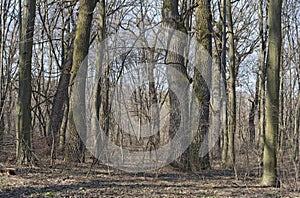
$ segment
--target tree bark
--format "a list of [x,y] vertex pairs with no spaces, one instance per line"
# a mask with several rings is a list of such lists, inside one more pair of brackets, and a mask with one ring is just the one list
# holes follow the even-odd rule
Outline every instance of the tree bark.
[[0,12],[1,10],[0,19],[0,89],[1,87],[0,96],[0,150],[1,148],[4,135],[5,126],[4,125],[4,107],[5,93],[3,93],[3,90],[5,90],[4,85],[4,77],[3,70],[4,72],[3,65],[3,56],[5,41],[4,43],[3,39],[5,24],[6,19],[5,18],[6,14],[4,8],[5,10],[6,5],[6,1],[1,1],[0,6]]
[[[52,145],[53,149],[53,152],[56,152],[56,148],[58,143],[59,135],[61,136],[60,132],[64,131],[60,131],[64,116],[65,109],[69,102],[69,96],[68,89],[70,81],[70,73],[72,62],[72,60],[73,50],[71,49],[67,52],[66,59],[67,60],[62,69],[61,74],[55,96],[54,97],[52,109],[49,126],[48,133],[48,145]],[[55,155],[52,156],[55,158]]]
[[16,122],[16,156],[18,164],[28,164],[32,162],[31,151],[30,152],[31,146],[31,95],[32,91],[31,82],[31,61],[32,57],[33,37],[35,16],[36,2],[35,0],[23,0],[23,15],[20,30],[19,60],[19,79],[18,100],[16,110],[17,117]]
[[255,114],[257,107],[258,103],[259,87],[259,76],[257,76],[255,92],[254,101],[249,101],[251,102],[251,106],[249,114],[249,141],[251,145],[254,145],[255,143],[255,135],[256,137],[255,128]]
[[269,3],[268,17],[269,33],[269,47],[267,61],[266,103],[266,131],[264,145],[263,172],[262,185],[269,186],[277,186],[277,176],[276,171],[277,165],[276,150],[278,129],[279,99],[279,78],[281,58],[281,41],[282,37],[281,30],[281,18],[282,0],[270,0]]
[[259,151],[261,164],[262,166],[263,154],[264,143],[265,127],[265,89],[266,69],[266,62],[265,64],[266,56],[266,41],[265,34],[266,32],[264,28],[263,7],[263,0],[260,0],[259,7],[259,28],[260,46],[260,50],[259,79],[259,109],[258,113],[259,117],[259,143],[260,153]]
[[[84,136],[85,131],[78,131],[76,128],[73,111],[73,103],[76,98],[79,101],[85,101],[85,94],[81,93],[77,95],[72,94],[72,86],[78,73],[77,73],[80,67],[88,54],[90,37],[90,33],[92,24],[93,12],[97,2],[96,0],[81,0],[80,3],[79,14],[78,19],[78,23],[75,35],[74,48],[71,76],[70,83],[71,91],[69,115],[69,129],[66,143],[66,147],[65,160],[71,162],[84,162],[84,145],[80,137],[79,133]],[[77,123],[83,128],[85,124],[85,112],[80,112],[82,113],[81,122],[83,123]],[[85,79],[87,70],[87,68],[83,68],[81,75],[82,79]],[[85,90],[85,80],[80,81],[80,90]],[[84,108],[85,108],[85,104],[79,104]]]
[[[70,73],[72,65],[73,51],[74,51],[73,46],[74,33],[70,29],[70,17],[65,24],[65,30],[62,30],[61,34],[62,34],[61,43],[62,41],[62,51],[63,53],[61,59],[62,59],[61,64],[61,74],[56,92],[54,97],[50,120],[48,131],[48,142],[49,146],[53,142],[52,138],[54,137],[54,142],[56,145],[58,141],[58,137],[62,122],[64,113],[64,108],[68,102],[69,95],[67,91],[70,83]],[[64,35],[66,30],[67,35],[66,40]],[[73,11],[68,11],[71,12]]]
[[[208,85],[209,83],[196,67],[194,70],[194,90],[197,98],[200,104],[200,121],[196,135],[192,143],[189,148],[189,159],[190,169],[193,171],[197,171],[210,168],[210,162],[208,145],[209,143],[208,137],[209,121],[209,114],[210,92]],[[200,68],[204,70],[211,69],[212,44],[212,20],[210,0],[197,0],[196,2],[198,6],[195,11],[196,17],[196,38],[198,42],[201,46],[197,46],[198,48],[196,52],[196,65],[200,65]],[[208,53],[211,57],[206,57],[202,52],[202,46]],[[199,153],[201,144],[204,154],[201,158]]]
[[[221,12],[220,16],[222,21],[222,29],[223,27],[222,34],[222,44],[221,63],[221,68],[220,68],[224,83],[225,90],[227,89],[226,74],[226,51],[227,35],[226,20],[227,22],[226,15],[227,11],[226,10],[226,0],[222,0],[221,3],[222,3],[221,8]],[[225,93],[221,92],[221,97],[226,99],[223,99],[221,107],[223,109],[221,110],[222,116],[222,135],[223,133],[222,142],[222,163],[225,164],[227,160],[228,146],[228,139],[227,120],[227,93]]]
[[[92,144],[93,149],[93,153],[95,157],[93,163],[98,162],[102,150],[107,139],[103,134],[99,134],[100,131],[98,127],[99,126],[101,105],[103,105],[103,100],[109,95],[102,91],[108,89],[108,87],[101,87],[104,81],[108,81],[104,84],[109,85],[109,78],[103,74],[103,70],[107,71],[109,69],[109,65],[106,65],[107,69],[103,68],[103,64],[105,57],[104,51],[105,43],[103,43],[106,37],[106,19],[105,0],[100,0],[99,15],[98,23],[99,27],[98,35],[99,49],[96,72],[97,72],[96,77],[98,77],[96,85],[93,91],[93,103],[95,110],[95,114],[92,119],[93,135],[95,138],[93,146]],[[104,119],[104,124],[107,118],[105,130],[108,133],[109,115],[103,115]],[[103,97],[103,93],[104,95],[106,97]]]
[[[296,174],[295,178],[298,178],[299,176],[299,156],[299,146],[300,122],[300,91],[298,91],[298,98],[295,115],[294,126],[295,124],[294,128],[293,149],[293,157],[295,169]],[[300,86],[300,80],[299,78],[298,86]],[[299,69],[298,73],[300,71],[300,67]]]
[[[172,32],[168,32],[166,36],[167,41],[171,44],[168,46],[166,58],[167,70],[167,76],[169,87],[170,118],[169,139],[171,139],[175,136],[177,132],[181,122],[184,125],[187,123],[188,107],[181,107],[185,112],[180,112],[180,106],[185,104],[179,104],[179,101],[176,95],[172,90],[185,90],[186,83],[184,78],[183,80],[183,76],[187,76],[187,71],[184,65],[184,57],[178,54],[184,54],[184,49],[187,45],[183,43],[185,38],[173,38],[174,36]],[[186,33],[186,30],[184,26],[184,21],[181,20],[178,10],[178,0],[164,0],[163,3],[162,13],[163,17],[163,23],[166,28],[177,30]],[[172,163],[172,165],[180,168],[186,170],[188,169],[188,153],[184,152],[179,158]],[[175,68],[176,72],[172,72]],[[172,152],[176,155],[176,151]],[[176,41],[173,39],[177,39]],[[185,128],[186,126],[182,126]]]
[[229,60],[230,58],[229,67],[228,92],[228,145],[228,149],[226,165],[227,168],[234,168],[235,164],[235,148],[234,137],[236,129],[236,75],[236,71],[235,50],[234,34],[233,25],[231,5],[231,1],[230,0],[226,0],[227,12],[228,26],[229,48]]

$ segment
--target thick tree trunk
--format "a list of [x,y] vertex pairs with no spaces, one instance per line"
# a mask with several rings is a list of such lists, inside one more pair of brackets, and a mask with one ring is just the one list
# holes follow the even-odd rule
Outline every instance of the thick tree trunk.
[[[96,5],[97,1],[95,0],[81,0],[80,4],[77,29],[76,29],[74,45],[73,62],[72,66],[70,84],[71,88],[71,92],[69,116],[69,129],[66,143],[66,147],[65,160],[72,162],[84,162],[84,145],[80,137],[79,133],[84,136],[85,131],[78,131],[76,128],[73,111],[73,104],[75,99],[78,101],[85,101],[85,94],[83,93],[77,94],[79,95],[72,94],[72,85],[73,85],[79,69],[88,54],[91,28],[93,15],[93,11]],[[87,124],[84,122],[85,118],[85,112],[80,112],[83,114],[75,116],[82,116],[81,119],[82,123],[76,123],[83,127]],[[82,79],[79,90],[85,91],[85,80]],[[85,79],[87,70],[87,68],[83,68],[83,72],[79,75],[84,79]],[[80,104],[81,107],[85,108],[85,104]]]
[[[166,38],[170,44],[167,53],[166,57],[167,71],[167,75],[169,87],[170,116],[169,138],[172,139],[175,135],[181,123],[184,125],[188,123],[188,117],[187,119],[188,111],[188,107],[181,107],[185,112],[180,112],[179,106],[185,104],[179,104],[179,99],[178,101],[176,94],[171,90],[185,90],[186,83],[184,78],[182,80],[183,76],[187,76],[187,71],[184,65],[184,58],[179,54],[184,54],[184,48],[186,47],[186,43],[184,44],[185,38],[174,38],[172,31],[167,33]],[[166,28],[177,30],[186,33],[186,30],[184,26],[184,21],[181,20],[178,11],[178,0],[164,0],[163,3],[162,13],[163,17],[163,23]],[[188,169],[188,153],[184,152],[172,165],[179,167],[186,170]],[[175,68],[176,72],[172,72]],[[183,126],[184,129],[187,126]],[[173,152],[176,154],[176,151]]]
[[32,52],[33,40],[34,24],[35,16],[36,0],[24,0],[23,11],[23,15],[20,34],[19,57],[19,81],[18,100],[16,110],[17,117],[16,122],[16,156],[18,164],[29,164],[31,161],[31,103],[31,95],[32,91],[31,82],[31,66]]
[[236,85],[235,87],[236,81],[236,68],[235,63],[236,65],[235,56],[235,49],[233,24],[231,10],[231,1],[227,0],[226,4],[227,8],[228,29],[229,41],[229,57],[230,61],[229,66],[228,92],[228,145],[228,149],[226,165],[227,168],[234,168],[235,164],[235,148],[234,137],[236,129]]
[[[200,122],[194,139],[192,143],[189,148],[189,159],[190,169],[193,171],[198,171],[204,169],[210,168],[210,164],[208,144],[209,144],[208,136],[209,114],[210,92],[207,81],[197,69],[196,66],[194,73],[194,90],[197,98],[200,103]],[[199,0],[195,2],[199,5],[198,6],[195,11],[196,17],[196,36],[197,40],[201,46],[198,46],[196,58],[196,65],[199,65],[202,70],[204,71],[211,68],[212,44],[212,23],[212,18],[210,6],[210,0]],[[208,53],[211,57],[204,57],[201,47],[203,47]],[[204,154],[201,158],[199,153],[201,144]]]
[[269,33],[269,46],[267,62],[267,76],[266,99],[266,130],[264,146],[263,171],[262,185],[271,186],[277,186],[277,177],[276,170],[277,166],[276,159],[276,150],[278,129],[279,99],[279,80],[281,52],[281,16],[282,0],[270,0],[269,5],[268,17]]

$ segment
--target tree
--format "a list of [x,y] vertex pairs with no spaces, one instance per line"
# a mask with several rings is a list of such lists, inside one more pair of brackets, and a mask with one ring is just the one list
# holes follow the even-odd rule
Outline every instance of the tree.
[[[200,107],[199,111],[200,119],[199,127],[196,135],[192,143],[189,148],[189,163],[192,171],[197,171],[209,168],[210,164],[208,148],[208,136],[209,114],[210,92],[208,85],[207,79],[195,68],[194,73],[194,88],[196,96],[200,103]],[[196,64],[200,65],[201,69],[205,70],[211,68],[211,64],[212,48],[212,18],[210,4],[210,0],[199,0],[195,3],[199,5],[195,8],[196,22],[196,38],[199,44],[201,45],[197,50]],[[205,147],[203,151],[207,153],[202,157],[199,156],[199,151],[202,144]],[[208,52],[210,57],[206,57],[202,52],[201,46]]]
[[[67,137],[66,147],[65,160],[72,162],[84,162],[84,147],[83,143],[80,138],[79,134],[76,128],[73,112],[73,108],[72,103],[77,96],[80,101],[80,97],[83,102],[85,95],[83,94],[76,95],[72,94],[72,85],[73,85],[79,69],[81,65],[87,56],[90,44],[90,33],[92,24],[93,14],[97,1],[98,0],[81,0],[80,4],[77,29],[76,30],[74,44],[74,49],[72,65],[70,84],[71,88],[71,93],[70,104],[71,102],[69,113],[69,133]],[[85,82],[81,86],[82,90],[85,90]],[[82,73],[83,78],[87,75]],[[85,114],[83,111],[82,113],[83,117]],[[79,124],[85,124],[84,122]],[[84,106],[84,104],[80,104]]]
[[[199,111],[200,121],[199,125],[192,143],[189,147],[173,164],[174,166],[178,166],[182,169],[195,171],[209,168],[210,166],[208,150],[208,138],[209,112],[209,108],[210,94],[207,80],[197,68],[194,69],[194,83],[193,88],[195,92],[197,100],[199,101],[200,109],[196,109],[195,111]],[[184,129],[188,129],[191,126],[186,126],[190,119],[196,119],[188,116],[190,111],[188,105],[184,104],[180,104],[174,93],[172,92],[173,86],[181,87],[181,90],[185,90],[186,84],[190,79],[187,74],[187,66],[185,63],[184,57],[179,54],[184,54],[186,49],[185,48],[188,44],[184,38],[178,39],[181,41],[172,41],[172,33],[169,33],[166,38],[171,44],[167,52],[166,56],[167,72],[169,88],[170,116],[170,122],[169,137],[173,138],[177,130],[180,123],[182,124]],[[211,25],[212,19],[210,8],[210,0],[200,0],[196,2],[196,39],[202,46],[198,46],[196,46],[197,50],[196,64],[204,71],[212,68],[206,64],[210,64],[210,60],[206,60],[206,58],[210,59],[212,52],[212,23]],[[163,21],[165,26],[182,32],[187,36],[187,29],[189,29],[190,23],[189,19],[186,19],[182,16],[188,17],[193,5],[187,3],[181,6],[181,12],[179,15],[178,5],[178,1],[170,0],[165,0],[163,3]],[[204,156],[200,157],[199,152],[201,144],[203,146]],[[170,68],[174,68],[182,74],[170,73]],[[207,57],[207,53],[203,55],[202,45],[207,52],[210,57]],[[179,105],[181,106],[184,112],[180,112]],[[189,79],[181,79],[185,76]],[[173,84],[175,79],[176,85]],[[184,131],[184,133],[188,133],[188,131]]]
[[[297,176],[294,178],[298,178],[299,176],[298,169],[300,160],[299,159],[299,145],[300,121],[300,92],[298,89],[298,99],[296,107],[295,117],[294,122],[294,140],[293,145],[294,143],[293,153],[293,157],[296,174],[295,176]],[[298,73],[298,85],[300,88],[300,66],[299,64]]]
[[[67,12],[67,16],[66,20],[63,16],[63,24],[61,24],[65,27],[61,32],[61,38],[62,42],[61,49],[62,53],[61,58],[61,64],[60,71],[61,73],[56,91],[53,101],[53,105],[51,111],[50,121],[48,127],[48,145],[52,145],[51,154],[51,158],[52,160],[56,158],[56,153],[58,142],[59,140],[59,150],[63,152],[65,141],[65,132],[66,127],[63,121],[66,114],[68,114],[69,98],[69,93],[65,90],[68,90],[69,85],[70,81],[70,73],[72,65],[73,52],[74,42],[74,30],[71,30],[72,23],[73,7],[69,7],[71,5],[64,5],[68,8]],[[58,141],[58,134],[60,138]]]
[[[96,116],[97,119],[93,118],[92,121],[92,125],[93,127],[98,126],[98,124],[100,120],[101,112],[100,114],[101,109],[102,101],[104,97],[100,94],[103,93],[103,89],[108,89],[108,87],[102,88],[102,79],[106,77],[106,86],[108,84],[109,78],[103,75],[102,74],[104,58],[105,57],[104,53],[105,53],[103,48],[104,44],[103,43],[106,36],[106,19],[105,0],[100,0],[99,11],[99,16],[98,23],[99,27],[98,34],[99,49],[96,72],[97,72],[96,76],[99,77],[99,78],[94,88],[93,93],[93,99]],[[94,151],[93,153],[95,156],[93,163],[93,164],[97,163],[100,156],[101,150],[104,146],[104,144],[103,144],[105,139],[104,135],[99,135],[99,131],[95,131],[97,132],[94,134],[95,139],[95,143],[93,146]],[[106,115],[107,117],[103,116],[107,119],[106,123],[109,123],[109,117],[110,116]],[[105,129],[108,130],[108,126],[106,126]]]
[[281,18],[282,0],[270,0],[269,3],[268,17],[269,35],[269,39],[268,41],[269,47],[267,59],[266,90],[266,128],[264,145],[263,166],[263,172],[262,185],[271,186],[277,186],[277,175],[276,171],[277,165],[276,149],[277,141],[278,127],[279,119],[278,121],[279,107],[279,79],[281,55],[281,41],[282,37],[281,30]]
[[226,166],[229,168],[234,168],[235,163],[234,134],[235,136],[236,126],[236,71],[235,50],[234,33],[232,16],[231,9],[231,1],[227,0],[226,4],[227,8],[227,15],[228,23],[229,55],[229,69],[228,90],[228,143],[228,150]]
[[0,95],[0,146],[1,148],[4,132],[4,118],[3,114],[4,110],[4,103],[6,95],[2,90],[6,90],[4,86],[4,75],[2,71],[4,70],[3,67],[4,67],[3,60],[3,55],[5,43],[3,37],[5,29],[6,16],[7,14],[4,8],[6,7],[7,2],[5,1],[1,1],[0,4],[1,15],[0,16],[0,86],[1,90]]
[[[170,68],[176,68],[179,72],[186,73],[186,68],[184,68],[184,62],[183,58],[179,56],[179,50],[183,50],[185,48],[178,43],[180,42],[176,42],[172,41],[172,46],[168,46],[169,48],[166,55],[167,73],[168,82],[169,86],[169,92],[170,114],[170,119],[169,138],[173,138],[176,132],[179,125],[182,120],[180,120],[180,112],[178,108],[179,106],[179,102],[176,97],[176,94],[172,91],[174,83],[171,82],[172,77],[176,83],[180,79],[180,75],[172,76]],[[167,28],[178,30],[184,30],[184,25],[180,18],[178,7],[178,0],[164,0],[163,3],[162,11],[163,25]],[[187,169],[187,157],[185,152],[180,158],[172,163],[172,165],[177,166],[183,169]],[[171,32],[167,32],[166,39],[171,42],[173,36]],[[180,86],[178,82],[175,86]]]
[[260,48],[259,69],[259,109],[258,113],[259,117],[259,137],[260,157],[262,161],[264,144],[265,126],[265,90],[266,70],[266,32],[264,27],[263,8],[263,0],[259,0],[259,32],[260,44],[259,48]]
[[15,113],[12,109],[16,107],[12,104],[15,104],[15,97],[12,97],[14,83],[15,81],[13,77],[15,74],[14,67],[15,61],[18,56],[18,51],[19,45],[17,41],[19,36],[18,31],[18,24],[15,22],[19,19],[16,17],[9,17],[12,16],[18,16],[19,10],[18,5],[17,7],[18,1],[16,0],[12,1],[2,0],[0,2],[0,66],[0,89],[1,87],[0,96],[0,148],[5,141],[5,137],[9,132],[14,133],[16,131],[11,129],[14,128],[14,123]]
[[[227,35],[226,20],[227,22],[226,13],[227,13],[226,8],[226,0],[222,0],[221,2],[220,11],[220,16],[222,24],[221,47],[221,53],[220,68],[225,87],[227,87],[226,76],[226,51]],[[228,149],[228,139],[227,120],[227,106],[225,101],[223,101],[222,106],[222,129],[223,135],[222,140],[222,162],[225,163],[227,159]],[[224,92],[222,97],[223,97],[227,98],[227,92],[225,95]]]
[[[31,146],[31,95],[32,91],[31,84],[31,63],[33,42],[34,22],[35,18],[35,14],[36,0],[24,0],[23,10],[23,14],[21,22],[20,31],[19,61],[19,82],[18,99],[16,112],[17,116],[16,131],[16,156],[18,164],[28,164],[32,161],[30,152]],[[20,16],[21,14],[21,6],[20,7]],[[21,1],[18,3],[21,5]]]
[[259,100],[258,101],[259,91],[259,75],[257,75],[257,78],[255,92],[254,101],[250,100],[249,100],[251,103],[251,107],[250,109],[248,121],[249,125],[249,130],[248,128],[249,134],[249,141],[252,146],[255,142],[255,111],[256,111]]

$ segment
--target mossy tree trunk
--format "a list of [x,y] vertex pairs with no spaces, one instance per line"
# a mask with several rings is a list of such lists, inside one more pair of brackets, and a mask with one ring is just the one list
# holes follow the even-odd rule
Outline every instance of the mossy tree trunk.
[[[80,0],[80,6],[79,10],[78,23],[76,29],[74,44],[74,49],[72,66],[70,83],[71,91],[69,115],[69,128],[67,136],[65,151],[65,160],[71,162],[84,162],[84,145],[80,137],[79,133],[83,133],[81,134],[84,135],[85,131],[78,131],[76,128],[74,117],[72,104],[76,96],[77,101],[85,101],[85,95],[84,93],[76,95],[72,93],[72,86],[78,73],[80,67],[87,56],[88,55],[90,39],[90,33],[92,24],[93,14],[97,1],[95,0]],[[85,90],[85,81],[84,81],[79,85],[81,90]],[[82,69],[84,73],[80,75],[84,80],[86,75],[86,69]],[[85,112],[81,112],[83,117],[81,118],[84,120]],[[84,127],[85,123],[77,123],[83,127]],[[85,107],[85,104],[79,104],[84,107]]]
[[264,145],[263,166],[263,172],[262,185],[269,186],[277,186],[277,176],[276,171],[277,165],[276,160],[277,162],[276,154],[278,127],[279,119],[278,121],[279,107],[279,80],[281,53],[281,42],[282,38],[281,27],[281,18],[282,0],[270,0],[269,3],[268,17],[269,35],[269,47],[267,61],[267,65],[266,98],[266,129]]

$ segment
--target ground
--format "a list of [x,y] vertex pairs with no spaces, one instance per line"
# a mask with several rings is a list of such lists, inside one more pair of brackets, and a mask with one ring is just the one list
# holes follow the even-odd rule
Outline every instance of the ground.
[[[196,173],[188,173],[180,172],[170,167],[165,167],[157,171],[142,173],[128,173],[117,170],[101,165],[94,166],[89,175],[90,163],[75,165],[61,163],[50,168],[45,166],[37,167],[12,167],[15,171],[16,175],[9,174],[8,172],[3,172],[0,178],[0,197],[300,197],[300,189],[283,183],[280,188],[263,187],[259,186],[259,178],[254,175],[247,176],[240,172],[238,180],[232,171],[220,169],[204,171]],[[8,165],[2,164],[2,167]]]

